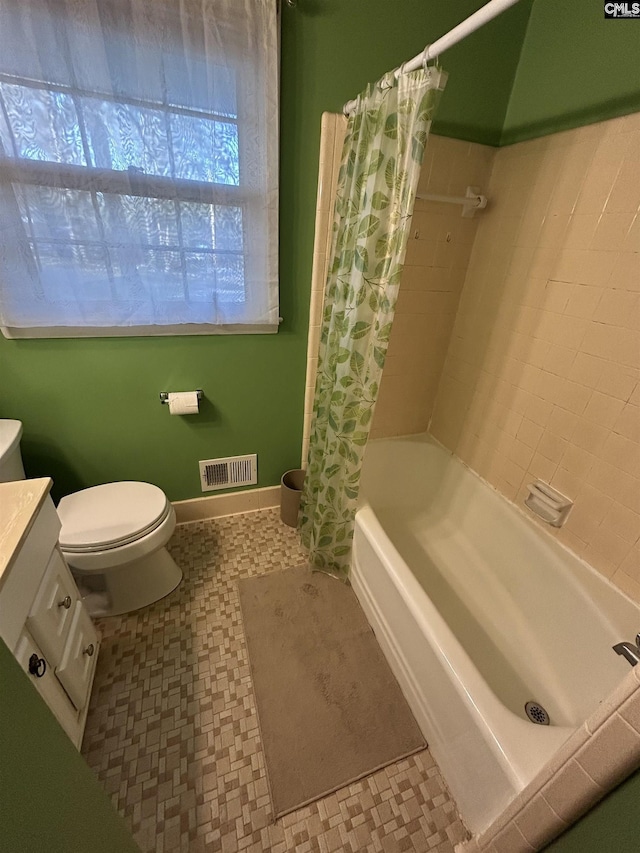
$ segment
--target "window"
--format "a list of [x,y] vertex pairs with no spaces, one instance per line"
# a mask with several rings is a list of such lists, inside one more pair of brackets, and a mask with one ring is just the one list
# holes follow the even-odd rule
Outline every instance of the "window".
[[3,21],[0,77],[0,314],[5,333],[10,337],[101,334],[147,334],[277,330],[277,74],[275,0],[26,0],[0,0]]

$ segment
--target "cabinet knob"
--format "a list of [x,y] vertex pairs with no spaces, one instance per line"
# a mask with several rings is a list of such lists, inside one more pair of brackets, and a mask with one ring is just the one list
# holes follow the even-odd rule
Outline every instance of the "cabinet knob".
[[62,607],[68,610],[71,606],[72,602],[71,596],[67,595],[62,600],[58,602],[58,607]]
[[36,677],[41,678],[46,673],[46,662],[44,658],[40,658],[35,652],[29,657],[28,672]]
[[94,655],[95,649],[94,644],[90,643],[84,651],[83,653],[90,657]]

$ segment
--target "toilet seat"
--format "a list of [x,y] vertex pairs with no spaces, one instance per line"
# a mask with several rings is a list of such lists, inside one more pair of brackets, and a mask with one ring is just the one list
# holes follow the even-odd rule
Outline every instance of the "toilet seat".
[[116,549],[136,542],[149,535],[166,521],[172,510],[171,504],[161,489],[149,483],[130,481],[124,481],[100,485],[79,491],[63,498],[57,507],[62,526],[60,537],[60,546],[65,554],[88,554]]

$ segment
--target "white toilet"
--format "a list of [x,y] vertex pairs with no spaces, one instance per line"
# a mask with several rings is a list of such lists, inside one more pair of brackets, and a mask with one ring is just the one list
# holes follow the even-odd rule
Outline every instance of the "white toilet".
[[[162,490],[156,486],[141,482],[116,482],[88,488],[62,498],[57,509],[62,525],[59,542],[62,552],[77,582],[88,610],[94,616],[116,615],[139,609],[162,598],[175,589],[182,579],[182,572],[165,547],[174,530],[176,522],[175,511]],[[24,478],[19,442],[22,432],[22,422],[14,420],[0,420],[0,482]]]

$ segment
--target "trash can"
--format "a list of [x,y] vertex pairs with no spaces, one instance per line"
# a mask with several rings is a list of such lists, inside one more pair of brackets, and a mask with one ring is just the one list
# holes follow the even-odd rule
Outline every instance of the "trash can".
[[303,469],[293,469],[284,473],[281,479],[281,518],[282,522],[291,527],[297,527],[297,522],[302,490],[306,471]]

